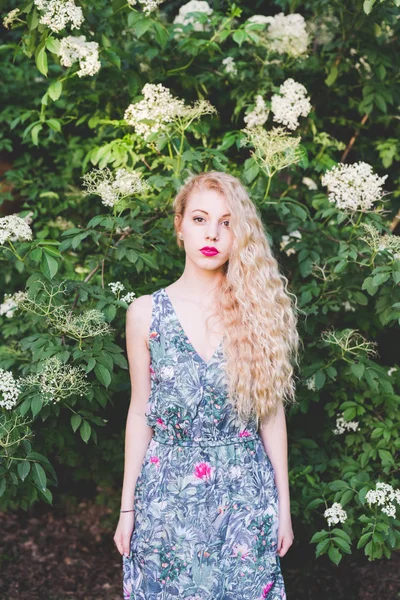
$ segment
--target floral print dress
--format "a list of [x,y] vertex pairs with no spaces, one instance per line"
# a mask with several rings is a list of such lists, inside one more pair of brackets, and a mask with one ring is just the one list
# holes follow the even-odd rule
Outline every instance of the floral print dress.
[[123,600],[286,600],[285,588],[277,552],[278,512],[278,496],[272,465],[253,421],[242,423],[227,397],[222,341],[208,363],[203,360],[192,345],[181,325],[164,287],[152,293],[152,317],[149,336],[151,389],[146,416],[148,424],[155,432],[148,446],[136,485],[134,500],[134,523],[129,556],[122,556]]

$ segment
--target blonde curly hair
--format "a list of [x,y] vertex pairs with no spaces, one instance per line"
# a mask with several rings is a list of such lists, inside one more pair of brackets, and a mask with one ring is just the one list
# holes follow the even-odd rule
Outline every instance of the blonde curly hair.
[[[234,239],[229,259],[223,266],[224,278],[216,302],[216,313],[224,322],[224,351],[229,399],[235,408],[239,419],[256,418],[257,426],[276,410],[280,401],[286,404],[295,402],[295,389],[291,359],[298,360],[299,336],[297,330],[297,300],[287,289],[288,279],[279,272],[279,267],[268,242],[258,210],[239,179],[225,172],[211,171],[191,176],[180,189],[174,200],[176,242],[181,249],[183,244],[178,235],[179,224],[183,217],[189,196],[194,189],[213,189],[224,196],[231,212],[230,225]],[[294,297],[295,303],[291,301],[290,295]]]

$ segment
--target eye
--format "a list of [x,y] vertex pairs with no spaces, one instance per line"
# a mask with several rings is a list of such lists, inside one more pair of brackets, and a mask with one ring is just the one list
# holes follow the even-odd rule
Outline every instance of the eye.
[[193,220],[194,221],[198,220],[196,219],[200,219],[204,220],[204,218],[202,217],[197,216],[199,217],[194,217]]
[[225,220],[224,222],[223,220],[223,223],[227,223],[228,224],[227,227],[229,226],[229,220]]

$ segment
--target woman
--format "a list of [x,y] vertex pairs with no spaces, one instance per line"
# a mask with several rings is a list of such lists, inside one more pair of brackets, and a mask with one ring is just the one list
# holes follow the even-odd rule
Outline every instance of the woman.
[[286,599],[285,588],[279,562],[293,542],[290,507],[284,401],[294,401],[292,354],[297,358],[298,340],[296,315],[286,289],[287,280],[281,275],[268,243],[257,210],[239,180],[226,173],[210,172],[191,177],[182,187],[174,201],[177,244],[185,249],[186,259],[183,275],[173,284],[137,299],[127,308],[126,339],[132,389],[126,429],[125,464],[120,517],[113,541],[123,556],[124,599],[147,600],[227,600]]

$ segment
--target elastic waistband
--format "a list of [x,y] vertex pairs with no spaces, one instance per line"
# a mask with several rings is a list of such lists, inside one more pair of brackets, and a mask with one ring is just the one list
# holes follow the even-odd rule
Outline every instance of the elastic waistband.
[[207,439],[195,440],[197,439],[187,440],[181,440],[176,438],[170,439],[160,436],[153,435],[153,440],[159,443],[167,445],[175,446],[223,446],[236,444],[237,445],[243,444],[252,441],[256,441],[260,439],[258,435],[256,436],[231,437],[223,439],[224,438]]

